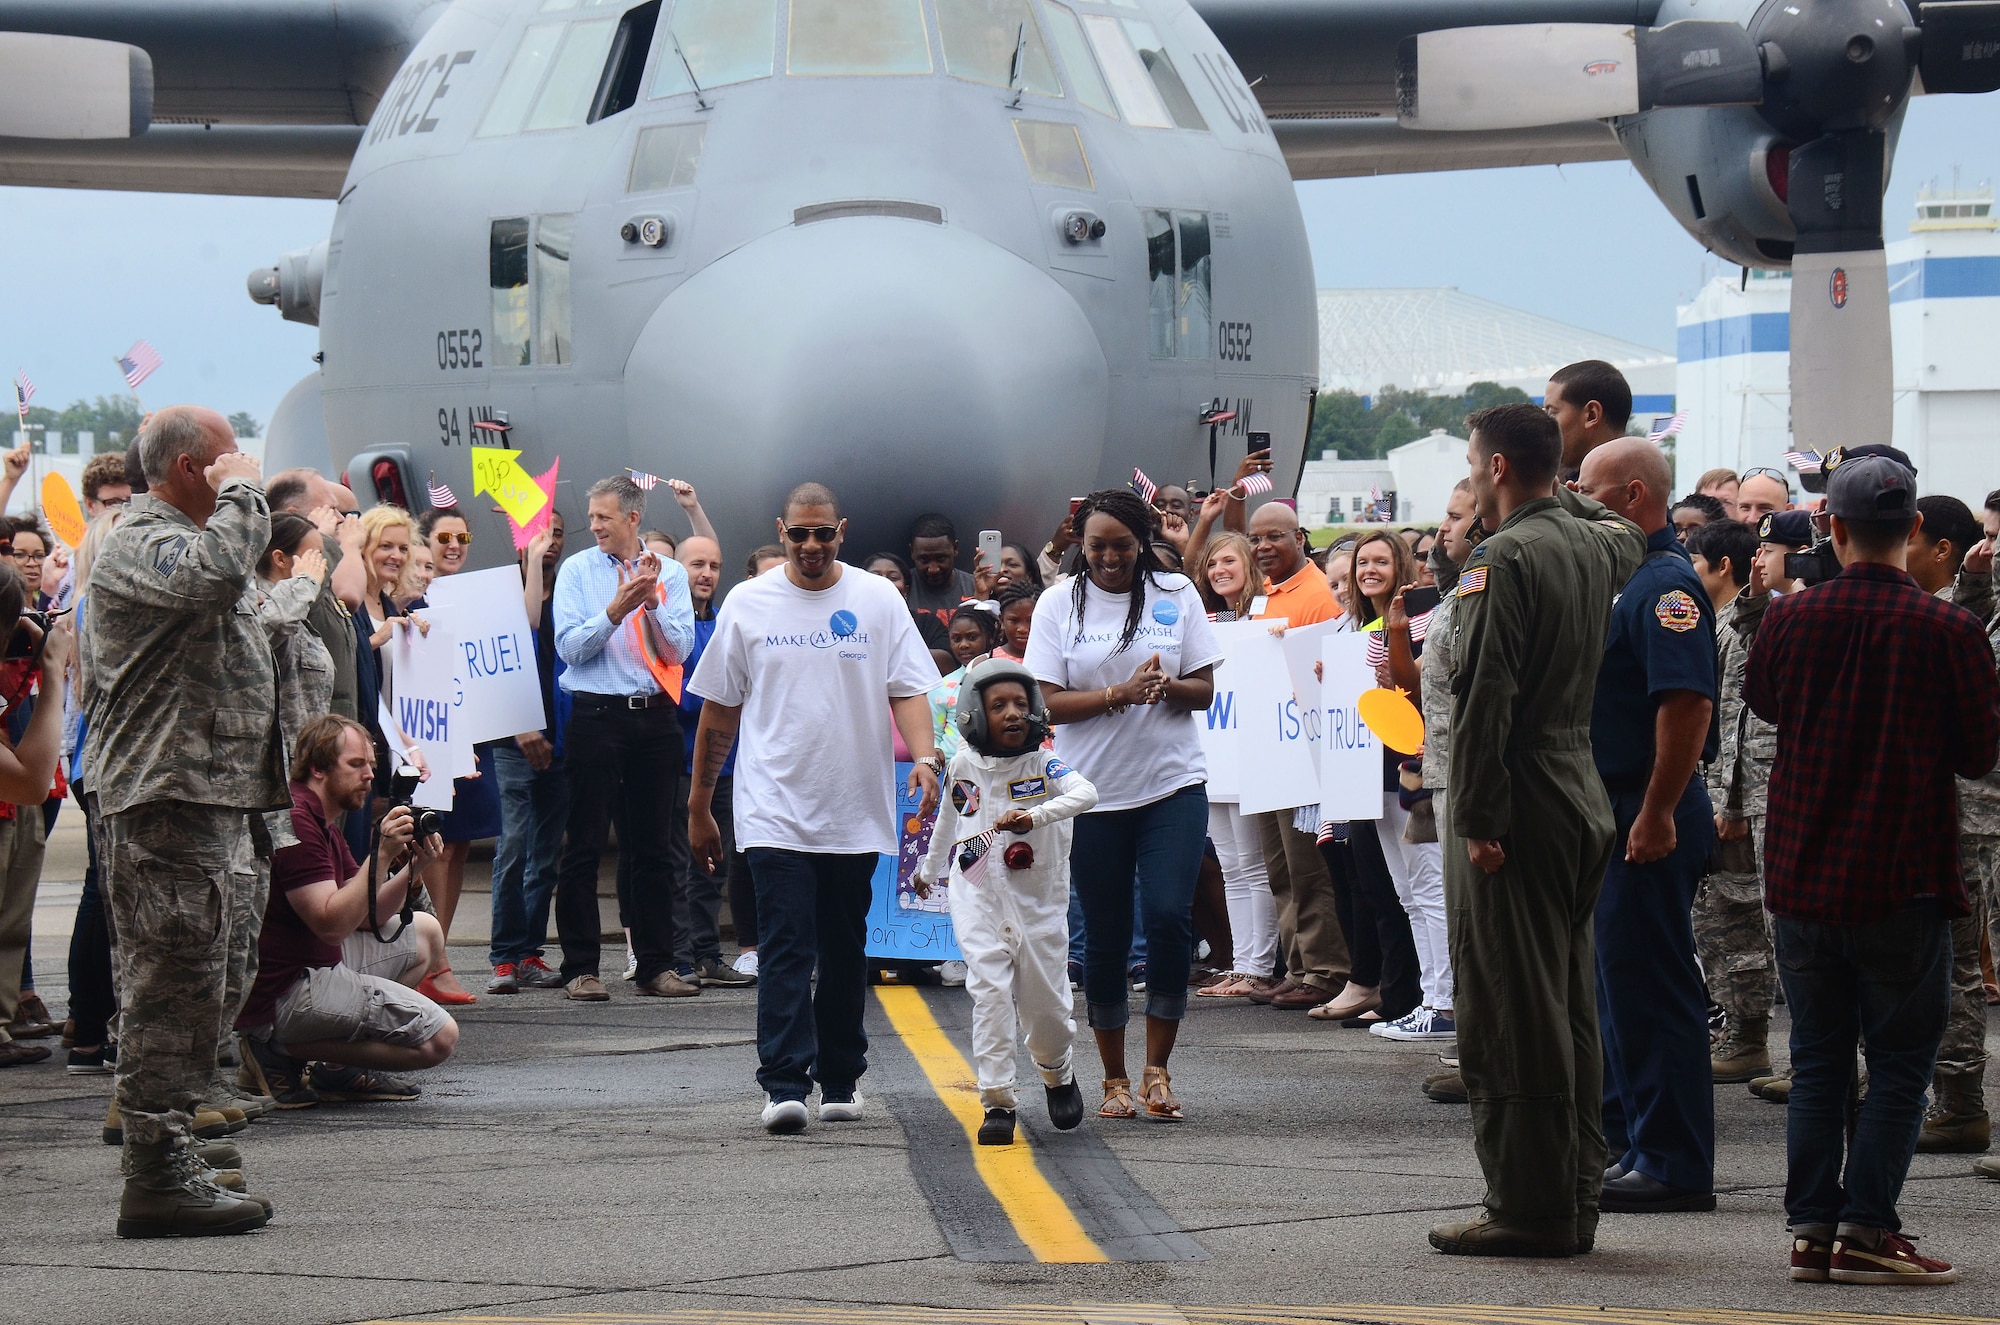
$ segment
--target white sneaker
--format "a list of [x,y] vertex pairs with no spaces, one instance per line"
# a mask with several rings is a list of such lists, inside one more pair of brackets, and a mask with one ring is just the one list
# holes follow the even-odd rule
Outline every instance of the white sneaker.
[[966,963],[960,960],[949,960],[941,963],[939,970],[942,984],[948,987],[961,987],[965,985],[967,976]]
[[638,969],[638,963],[635,950],[628,948],[626,963],[621,978],[626,981],[635,981]]
[[857,1090],[848,1101],[828,1101],[823,1096],[819,1110],[819,1121],[824,1122],[854,1122],[862,1120],[864,1103],[861,1093]]
[[754,977],[759,972],[758,953],[755,949],[742,951],[732,965],[738,973]]
[[768,1099],[762,1111],[761,1120],[766,1131],[775,1135],[789,1135],[804,1132],[808,1123],[808,1112],[804,1102],[797,1100]]
[[1439,1041],[1456,1039],[1455,1023],[1451,1013],[1420,1005],[1407,1015],[1394,1021],[1372,1025],[1369,1029],[1372,1035],[1396,1041]]

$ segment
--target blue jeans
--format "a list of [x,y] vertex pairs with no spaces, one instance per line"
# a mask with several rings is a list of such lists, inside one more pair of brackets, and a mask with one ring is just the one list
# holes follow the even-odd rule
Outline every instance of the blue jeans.
[[[1950,925],[1934,904],[1922,903],[1881,921],[1848,926],[1774,918],[1780,978],[1792,1016],[1791,1051],[1794,1076],[1787,1112],[1788,1170],[1786,1206],[1790,1227],[1848,1225],[1873,1230],[1900,1231],[1896,1206],[1921,1130],[1926,1090],[1945,1028],[1950,1004]],[[1846,1114],[1858,1045],[1864,1045],[1869,1084],[1850,1146],[1846,1141]]]
[[867,1067],[865,1024],[867,922],[878,855],[814,853],[754,846],[746,852],[757,895],[759,952],[757,1037],[760,1063],[757,1082],[773,1100],[805,1100],[816,1079],[825,1099],[850,1096]]
[[567,782],[560,757],[548,769],[537,772],[511,741],[489,747],[501,802],[502,832],[495,847],[492,875],[490,962],[496,966],[542,955],[568,811]]
[[1128,970],[1135,928],[1143,926],[1147,944],[1147,1016],[1176,1021],[1185,1017],[1192,944],[1192,903],[1206,840],[1208,807],[1204,784],[1196,784],[1134,809],[1087,813],[1077,818],[1071,854],[1072,891],[1081,897],[1085,924],[1085,993],[1090,1027],[1099,1030],[1121,1030],[1129,1020]]

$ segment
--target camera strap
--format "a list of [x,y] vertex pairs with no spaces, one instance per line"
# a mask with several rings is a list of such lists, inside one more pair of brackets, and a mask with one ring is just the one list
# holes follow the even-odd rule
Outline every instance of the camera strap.
[[392,943],[401,937],[411,923],[414,911],[413,889],[408,887],[399,916],[399,926],[393,936],[384,936],[378,917],[377,908],[381,855],[381,839],[380,820],[371,827],[369,862],[367,877],[367,925],[373,937],[384,944]]

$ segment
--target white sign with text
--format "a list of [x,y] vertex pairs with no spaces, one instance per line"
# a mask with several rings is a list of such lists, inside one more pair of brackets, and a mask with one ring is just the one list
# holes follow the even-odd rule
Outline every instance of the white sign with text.
[[433,618],[426,634],[412,628],[399,628],[384,649],[388,656],[390,688],[383,701],[397,730],[421,752],[431,774],[419,787],[413,803],[424,808],[450,810],[453,798],[453,775],[474,768],[472,742],[461,719],[461,691],[455,672],[458,647],[448,624]]
[[1264,623],[1245,620],[1215,624],[1213,631],[1226,656],[1214,669],[1214,695],[1210,707],[1197,717],[1197,728],[1207,770],[1207,798],[1214,803],[1237,803],[1241,794],[1241,746],[1242,698],[1229,658],[1235,641],[1248,632],[1265,632]]
[[435,578],[425,596],[433,609],[447,615],[458,645],[457,675],[463,686],[463,702],[457,713],[471,743],[508,739],[523,732],[543,730],[547,725],[536,658],[534,633],[528,626],[520,572],[513,566]]
[[1382,746],[1359,714],[1359,697],[1377,686],[1375,674],[1367,659],[1368,633],[1327,634],[1321,641],[1322,676],[1319,703],[1323,732],[1318,784],[1322,819],[1337,821],[1380,819],[1384,811]]
[[1312,735],[1321,717],[1316,711],[1303,710],[1295,699],[1283,643],[1269,633],[1268,622],[1251,622],[1254,629],[1238,637],[1226,663],[1233,671],[1238,713],[1240,770],[1239,799],[1241,814],[1288,810],[1317,800],[1319,780],[1311,750]]

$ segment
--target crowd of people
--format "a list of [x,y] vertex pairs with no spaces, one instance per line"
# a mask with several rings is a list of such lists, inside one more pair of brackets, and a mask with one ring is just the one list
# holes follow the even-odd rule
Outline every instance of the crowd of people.
[[[1790,1275],[1855,1283],[1948,1282],[1957,1272],[1905,1238],[1895,1206],[1913,1151],[1985,1152],[1984,1035],[2000,909],[2000,632],[1992,580],[2000,491],[1982,513],[1919,487],[1908,458],[1884,445],[1835,450],[1803,506],[1784,471],[1707,472],[1678,500],[1668,457],[1627,430],[1632,395],[1616,368],[1591,360],[1555,373],[1542,406],[1501,405],[1470,417],[1467,470],[1435,528],[1350,527],[1316,547],[1255,452],[1212,491],[1110,489],[1072,500],[1047,542],[966,551],[948,517],[919,517],[905,547],[843,561],[847,525],[831,488],[802,482],[726,593],[729,558],[690,485],[668,481],[690,535],[648,523],[646,490],[624,475],[588,487],[589,546],[568,554],[559,514],[517,554],[547,726],[485,745],[443,814],[413,809],[409,790],[432,772],[395,718],[394,637],[425,629],[426,591],[473,563],[466,511],[372,506],[310,469],[262,476],[217,414],[181,406],[151,416],[127,457],[97,457],[83,478],[88,533],[67,553],[31,519],[6,525],[0,619],[21,619],[0,675],[8,725],[0,778],[0,1067],[38,1062],[61,1031],[70,1072],[116,1074],[105,1138],[122,1146],[121,1236],[244,1232],[270,1219],[229,1137],[271,1110],[417,1097],[410,1074],[450,1058],[466,1003],[448,948],[471,843],[494,838],[488,998],[541,989],[583,1004],[608,1001],[597,879],[613,826],[624,977],[641,998],[756,986],[761,1125],[777,1135],[862,1117],[868,981],[938,979],[967,986],[987,1146],[1015,1141],[1022,1038],[1058,1129],[1082,1125],[1075,992],[1102,1068],[1097,1119],[1188,1120],[1169,1065],[1191,999],[1258,1005],[1446,1053],[1425,1094],[1470,1105],[1485,1210],[1430,1237],[1447,1254],[1568,1256],[1591,1251],[1599,1215],[1715,1208],[1714,1086],[1737,1082],[1788,1107]],[[1379,684],[1406,692],[1425,718],[1421,753],[1383,752],[1379,816],[1333,822],[1314,804],[1255,814],[1210,791],[1199,726],[1224,658],[1216,623],[1364,633]],[[931,836],[909,887],[945,897],[962,959],[936,972],[866,953],[877,861],[902,849],[891,767],[901,761]],[[34,994],[27,932],[48,829],[71,797],[88,820],[91,863],[72,941],[66,1025]],[[1769,1032],[1781,996],[1792,1023],[1790,1067],[1774,1071]],[[1134,992],[1144,994],[1137,1080],[1127,1055]]]

